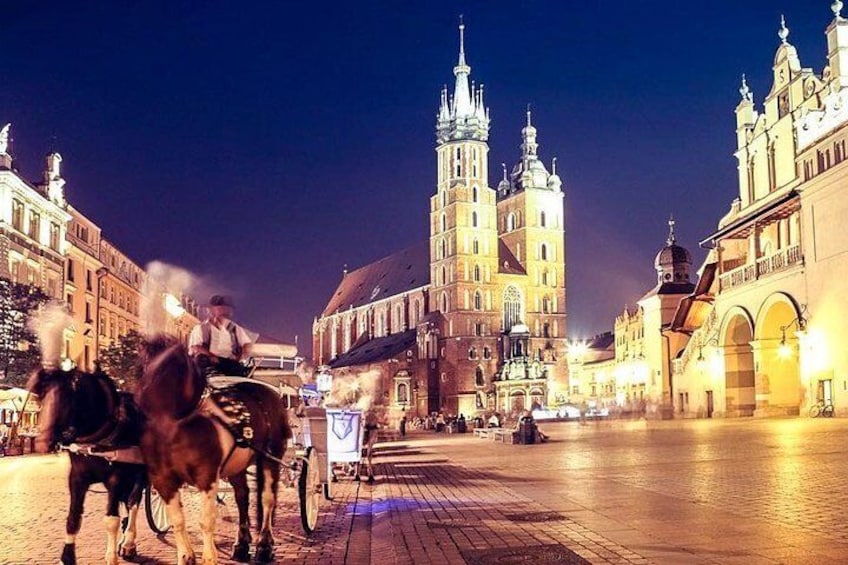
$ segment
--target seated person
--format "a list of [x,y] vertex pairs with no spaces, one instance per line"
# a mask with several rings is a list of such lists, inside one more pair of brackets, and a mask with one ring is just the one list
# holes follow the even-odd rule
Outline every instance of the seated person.
[[498,417],[496,413],[495,413],[489,418],[488,423],[488,427],[491,428],[499,428],[500,426],[500,422]]
[[210,298],[208,306],[209,318],[193,328],[189,338],[189,353],[194,357],[197,364],[203,371],[235,376],[247,376],[248,368],[240,362],[249,358],[252,341],[244,329],[231,320],[234,307],[230,297],[215,295]]

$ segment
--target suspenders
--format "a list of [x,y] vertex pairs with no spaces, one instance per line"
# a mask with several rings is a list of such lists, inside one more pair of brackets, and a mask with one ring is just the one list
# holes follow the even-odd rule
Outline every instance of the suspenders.
[[[226,329],[229,333],[231,338],[233,359],[239,359],[242,351],[242,346],[239,344],[235,322],[228,321]],[[202,347],[208,351],[211,344],[211,325],[207,320],[201,324]]]

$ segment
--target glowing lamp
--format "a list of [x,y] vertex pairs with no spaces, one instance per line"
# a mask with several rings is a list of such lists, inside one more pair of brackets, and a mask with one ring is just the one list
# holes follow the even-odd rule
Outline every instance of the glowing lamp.
[[164,294],[164,307],[166,311],[170,316],[174,318],[178,318],[183,315],[186,311],[182,306],[179,300],[174,296],[170,294]]

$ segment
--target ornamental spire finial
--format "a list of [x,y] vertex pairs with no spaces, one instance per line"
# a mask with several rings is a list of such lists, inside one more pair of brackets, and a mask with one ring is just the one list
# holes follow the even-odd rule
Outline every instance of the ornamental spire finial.
[[789,35],[790,31],[786,24],[784,15],[781,15],[781,26],[778,32],[778,35],[781,40],[782,44],[786,44],[788,43],[787,39]]
[[10,131],[11,124],[7,122],[0,130],[0,155],[8,155],[8,151]]
[[507,181],[507,168],[506,164],[502,162],[501,165],[502,165],[503,175],[503,180],[506,181]]
[[463,16],[464,15],[460,14],[459,19],[460,21],[459,26],[460,42],[459,65],[465,65],[464,42],[464,31],[465,27],[463,21]]
[[527,123],[527,127],[532,127],[531,114],[531,105],[529,102],[526,109]]
[[674,230],[676,222],[671,214],[668,222],[669,230],[669,234],[667,240],[667,245],[673,245],[676,240]]
[[832,12],[833,10],[834,15],[837,20],[842,20],[841,11],[843,7],[843,2],[840,0],[835,0],[831,6]]
[[752,101],[752,94],[746,80],[746,76],[743,72],[742,77],[741,86],[739,90],[741,96],[743,101]]
[[557,158],[555,155],[552,159],[552,175],[556,175],[556,166]]

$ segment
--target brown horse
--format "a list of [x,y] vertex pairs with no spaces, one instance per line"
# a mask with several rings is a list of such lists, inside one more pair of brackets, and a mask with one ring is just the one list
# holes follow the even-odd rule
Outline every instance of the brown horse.
[[233,553],[234,561],[249,561],[250,527],[248,515],[248,499],[247,466],[255,463],[257,491],[257,520],[261,530],[254,559],[258,562],[273,561],[273,539],[271,529],[276,506],[277,488],[280,476],[280,462],[291,434],[283,404],[276,392],[261,383],[241,382],[204,397],[207,385],[205,378],[188,355],[185,347],[170,338],[161,336],[146,342],[145,369],[136,397],[140,408],[147,417],[147,425],[142,437],[141,445],[151,484],[163,498],[174,530],[178,565],[195,564],[195,557],[186,530],[180,499],[180,487],[187,484],[197,487],[203,495],[201,518],[204,563],[217,563],[217,553],[214,542],[217,491],[219,478],[227,478],[233,487],[239,515],[239,530]]
[[[75,541],[80,529],[86,493],[92,484],[102,483],[107,489],[107,503],[105,523],[107,533],[106,564],[117,565],[119,552],[125,558],[135,557],[136,518],[143,490],[147,483],[147,476],[137,448],[141,435],[142,419],[129,394],[117,392],[111,379],[101,372],[90,374],[75,370],[67,372],[55,369],[38,371],[29,381],[27,388],[41,399],[40,432],[36,442],[37,451],[44,453],[59,445],[84,446],[84,450],[70,451],[70,470],[68,479],[70,503],[66,524],[66,537],[61,559],[62,565],[72,565],[76,563]],[[127,504],[128,518],[122,541],[118,540],[120,503]]]

